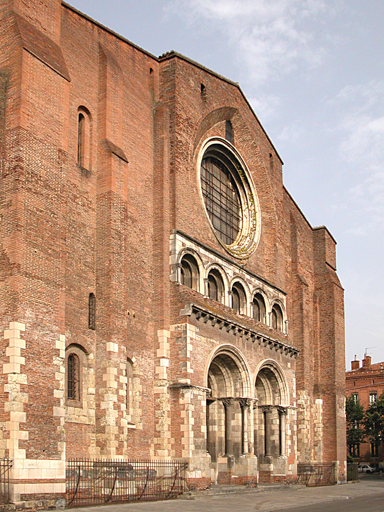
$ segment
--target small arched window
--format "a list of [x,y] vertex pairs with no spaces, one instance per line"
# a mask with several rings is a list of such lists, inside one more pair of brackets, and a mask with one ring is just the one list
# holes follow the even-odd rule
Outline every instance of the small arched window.
[[220,302],[224,301],[223,300],[224,294],[224,286],[222,278],[219,271],[214,269],[209,272],[208,279],[208,297],[213,300]]
[[199,291],[199,272],[197,264],[194,258],[190,255],[185,255],[181,261],[181,284],[182,284],[192,289]]
[[88,328],[94,330],[95,330],[96,326],[96,298],[94,294],[90,292],[89,296],[88,313]]
[[230,120],[227,120],[226,123],[226,130],[225,137],[229,142],[233,144],[234,137],[233,136],[233,128],[232,124]]
[[279,305],[275,304],[272,309],[272,314],[271,312],[272,320],[272,328],[282,331],[283,329],[283,317],[281,309]]
[[67,399],[79,401],[80,399],[80,362],[79,357],[75,354],[70,354],[67,359]]
[[238,313],[244,313],[245,311],[246,297],[245,292],[243,286],[239,283],[235,283],[232,288],[232,309],[233,309]]
[[91,166],[91,157],[90,153],[91,141],[91,135],[90,131],[91,129],[90,116],[88,110],[84,107],[80,107],[78,113],[77,121],[78,125],[77,126],[78,133],[77,142],[77,164],[82,168],[89,170]]
[[254,297],[252,305],[252,312],[254,320],[265,323],[265,303],[263,297],[260,293],[257,293]]
[[80,167],[84,167],[84,161],[85,139],[85,119],[84,114],[80,112],[78,116],[78,143],[77,160],[78,164]]
[[127,383],[126,386],[126,404],[127,418],[128,422],[132,422],[133,410],[133,363],[129,358],[127,359],[126,370]]

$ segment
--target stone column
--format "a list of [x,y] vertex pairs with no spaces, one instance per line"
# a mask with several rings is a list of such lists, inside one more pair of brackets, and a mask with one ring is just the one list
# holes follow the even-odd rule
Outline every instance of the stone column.
[[249,410],[251,403],[251,399],[247,398],[239,398],[239,402],[241,409],[241,417],[242,421],[241,430],[241,450],[242,454],[249,454],[249,428],[248,424],[249,414]]
[[286,454],[286,422],[287,408],[285,407],[280,406],[276,409],[278,409],[279,419],[279,437],[280,441],[279,446],[279,455],[281,456],[285,456]]
[[225,456],[233,456],[233,444],[231,434],[231,420],[232,412],[233,398],[224,398],[220,401],[222,401],[224,407],[225,415]]
[[205,297],[209,297],[208,280],[208,278],[205,278],[203,279],[204,283],[204,295]]
[[253,447],[253,452],[255,456],[258,456],[258,422],[259,418],[258,413],[258,404],[257,406],[258,399],[254,399],[253,401],[252,408],[252,425]]
[[177,283],[181,284],[181,267],[182,269],[181,263],[177,263],[176,265],[177,279]]
[[215,439],[211,432],[211,423],[210,412],[210,408],[217,402],[207,397],[206,402],[206,451],[210,454],[213,461],[216,461],[217,455],[217,444]]
[[271,456],[271,433],[272,429],[271,428],[272,412],[273,406],[262,406],[262,409],[264,417],[264,456]]

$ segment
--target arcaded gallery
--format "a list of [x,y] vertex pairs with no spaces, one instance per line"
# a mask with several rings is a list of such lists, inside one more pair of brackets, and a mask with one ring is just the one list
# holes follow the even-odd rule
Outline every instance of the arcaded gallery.
[[174,51],[155,57],[59,0],[0,0],[0,326],[1,330],[0,403],[0,457],[12,461],[10,474],[11,501],[61,499],[66,491],[70,459],[129,461],[133,459],[185,462],[187,485],[198,490],[214,483],[248,484],[295,480],[299,463],[334,464],[337,480],[344,481],[346,473],[343,290],[336,272],[336,242],[326,227],[312,227],[283,184],[282,159],[238,85]]

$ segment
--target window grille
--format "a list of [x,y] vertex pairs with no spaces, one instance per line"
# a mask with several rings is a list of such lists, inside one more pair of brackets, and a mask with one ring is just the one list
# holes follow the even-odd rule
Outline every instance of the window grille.
[[369,398],[369,403],[370,405],[376,402],[377,398],[377,393],[370,393]]
[[78,356],[74,354],[69,354],[67,362],[67,398],[70,400],[80,400],[80,382],[79,375],[80,367],[79,360]]
[[96,298],[94,294],[90,292],[89,296],[88,321],[88,328],[94,330],[95,330],[96,326]]
[[128,422],[132,423],[133,417],[133,364],[131,360],[127,358],[126,373],[127,382],[126,387],[126,410],[127,418]]
[[201,182],[203,195],[207,212],[214,228],[218,233],[221,240],[227,245],[231,245],[236,239],[240,229],[241,219],[241,210],[239,193],[234,179],[231,173],[224,163],[213,157],[203,159],[201,167]]

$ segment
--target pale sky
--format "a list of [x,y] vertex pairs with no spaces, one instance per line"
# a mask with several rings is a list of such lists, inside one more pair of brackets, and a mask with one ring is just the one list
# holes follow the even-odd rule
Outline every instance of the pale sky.
[[361,362],[366,348],[374,363],[384,361],[383,309],[384,305],[384,272],[382,261],[384,222],[384,0],[227,0],[68,0],[71,5],[156,56],[171,50],[181,53],[231,80],[238,82],[284,162],[284,183],[312,226],[326,225],[337,241],[338,274],[345,290],[346,344],[347,370],[355,354]]

